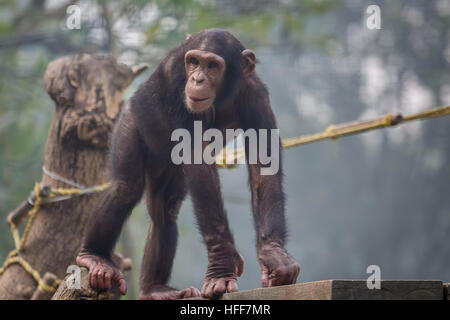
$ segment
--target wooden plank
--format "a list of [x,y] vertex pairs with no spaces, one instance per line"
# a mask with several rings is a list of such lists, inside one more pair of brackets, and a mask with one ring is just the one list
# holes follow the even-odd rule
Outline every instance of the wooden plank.
[[332,280],[325,280],[323,281],[318,281],[292,285],[267,288],[261,288],[236,292],[234,293],[226,294],[221,298],[224,300],[331,300],[332,294]]
[[450,300],[450,283],[445,283],[443,284],[444,286],[444,300]]
[[432,280],[389,280],[381,281],[381,289],[367,289],[367,284],[365,280],[323,280],[292,285],[267,288],[261,288],[236,292],[223,295],[221,300],[417,300],[443,300],[444,285],[442,281]]
[[369,290],[367,287],[366,281],[358,280],[333,280],[332,300],[442,300],[443,294],[443,286],[442,281],[426,280],[389,280],[381,281],[381,288]]

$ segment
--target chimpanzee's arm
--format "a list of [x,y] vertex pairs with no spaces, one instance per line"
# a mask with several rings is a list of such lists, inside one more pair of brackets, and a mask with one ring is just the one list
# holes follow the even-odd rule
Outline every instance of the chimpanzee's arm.
[[110,260],[112,251],[121,231],[124,222],[131,212],[133,208],[140,199],[142,195],[144,187],[144,156],[134,117],[128,104],[123,111],[114,130],[111,147],[111,187],[105,192],[92,213],[87,228],[83,244],[82,254],[92,254]]
[[[282,182],[281,143],[278,136],[274,137],[278,140],[278,148],[271,150],[271,129],[276,129],[276,121],[271,109],[267,89],[256,79],[252,79],[247,88],[243,90],[245,97],[241,97],[241,123],[244,130],[252,128],[257,131],[258,141],[258,146],[250,145],[246,140],[246,158],[248,163],[250,152],[258,152],[258,163],[248,164],[250,185],[252,200],[253,215],[257,236],[257,252],[262,274],[262,287],[290,284],[295,283],[299,272],[299,265],[287,252],[284,248],[286,235],[285,204]],[[258,151],[262,151],[271,156],[272,163],[268,165],[261,165]],[[259,129],[266,129],[267,135],[267,150],[259,150],[261,146],[260,141],[264,136],[260,136]],[[273,172],[267,172],[263,173],[262,169],[272,166]]]
[[223,294],[227,291],[230,292],[237,291],[237,278],[243,271],[243,260],[235,248],[233,237],[229,228],[221,194],[219,178],[216,165],[209,165],[205,164],[197,165],[185,165],[184,169],[187,183],[195,210],[198,225],[201,232],[208,251],[208,265],[204,284],[202,290],[202,295],[209,298]]
[[113,134],[111,149],[111,163],[112,177],[111,186],[105,191],[90,217],[83,242],[83,247],[77,258],[77,264],[89,268],[89,282],[91,287],[99,289],[110,289],[113,281],[118,284],[121,294],[126,294],[126,283],[123,275],[111,259],[112,251],[117,240],[125,220],[142,195],[144,187],[144,156],[134,116],[128,106],[123,110]]

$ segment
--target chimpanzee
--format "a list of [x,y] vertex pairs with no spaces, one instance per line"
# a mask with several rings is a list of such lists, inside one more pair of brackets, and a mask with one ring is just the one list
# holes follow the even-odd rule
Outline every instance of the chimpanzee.
[[[216,128],[223,131],[228,128],[276,129],[275,118],[270,106],[268,91],[255,72],[256,57],[252,51],[246,48],[229,32],[216,29],[210,29],[188,36],[185,41],[171,51],[150,77],[137,91],[123,110],[114,130],[110,152],[112,185],[104,194],[90,217],[83,243],[83,247],[77,258],[77,263],[88,268],[91,287],[102,289],[110,288],[113,282],[117,283],[122,294],[126,294],[126,283],[121,273],[111,260],[112,251],[125,220],[142,196],[144,190],[151,223],[142,263],[140,299],[178,299],[200,296],[200,291],[192,287],[182,290],[173,289],[167,285],[170,276],[176,249],[178,235],[176,221],[178,212],[185,195],[189,191],[194,206],[197,222],[207,249],[208,263],[201,295],[208,298],[217,297],[224,293],[237,291],[237,277],[243,273],[244,260],[236,249],[228,223],[222,199],[218,172],[216,164],[174,164],[171,160],[171,150],[174,145],[170,135],[175,129],[182,128],[192,131],[194,121],[201,121],[204,128]],[[258,258],[262,274],[262,287],[268,287],[295,283],[300,269],[299,264],[285,251],[286,225],[284,213],[285,207],[281,167],[274,175],[261,175],[260,168],[265,165],[259,161],[248,166]],[[249,147],[246,141],[245,146],[248,155]],[[279,147],[275,152],[282,154]]]

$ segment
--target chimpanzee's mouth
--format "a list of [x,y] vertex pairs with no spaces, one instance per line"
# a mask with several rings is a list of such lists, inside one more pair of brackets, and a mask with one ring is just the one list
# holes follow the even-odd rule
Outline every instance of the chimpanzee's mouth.
[[208,98],[200,98],[189,96],[189,99],[195,102],[199,102],[208,100],[210,98],[206,97]]

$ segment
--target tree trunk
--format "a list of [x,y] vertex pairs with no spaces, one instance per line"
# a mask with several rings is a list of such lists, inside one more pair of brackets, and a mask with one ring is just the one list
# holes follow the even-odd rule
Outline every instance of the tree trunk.
[[[123,104],[123,92],[131,83],[148,66],[144,65],[130,67],[117,63],[114,58],[81,54],[57,59],[49,64],[44,76],[45,89],[56,104],[56,112],[48,134],[45,153],[45,166],[50,172],[81,185],[89,187],[108,182],[109,172],[107,165],[107,149],[114,123],[117,119]],[[75,258],[81,246],[81,238],[88,218],[100,194],[96,193],[91,195],[81,195],[62,201],[41,205],[30,231],[26,244],[19,254],[40,276],[46,284],[54,282],[55,278],[64,279],[68,265],[75,264]],[[43,294],[38,292],[36,280],[18,264],[12,264],[6,268],[0,278],[0,299],[13,299],[50,298],[52,293]],[[40,185],[54,188],[74,188],[70,185],[44,173]]]

